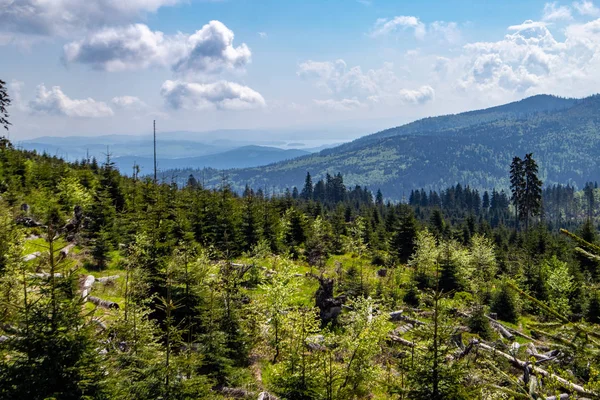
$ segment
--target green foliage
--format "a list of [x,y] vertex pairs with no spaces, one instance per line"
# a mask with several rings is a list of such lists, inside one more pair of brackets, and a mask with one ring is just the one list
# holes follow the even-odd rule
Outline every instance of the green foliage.
[[493,296],[491,308],[491,311],[497,314],[498,319],[509,322],[516,323],[519,317],[519,312],[517,299],[513,290],[508,284],[502,284],[496,291]]
[[472,333],[477,333],[483,340],[491,340],[493,336],[493,332],[489,321],[485,314],[485,311],[483,307],[476,307],[473,313],[468,322],[468,325]]

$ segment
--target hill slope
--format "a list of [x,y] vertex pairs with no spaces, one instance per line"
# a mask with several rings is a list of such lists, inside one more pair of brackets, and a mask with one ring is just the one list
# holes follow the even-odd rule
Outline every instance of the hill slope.
[[[386,197],[397,199],[414,188],[437,189],[458,183],[480,188],[508,187],[508,170],[511,159],[516,155],[522,156],[527,152],[533,152],[540,167],[541,176],[546,184],[571,182],[580,185],[586,181],[595,179],[600,173],[600,95],[579,100],[558,98],[551,96],[535,96],[521,101],[489,109],[425,119],[358,139],[350,143],[296,159],[265,166],[228,171],[227,175],[234,188],[239,189],[247,183],[256,187],[267,184],[281,188],[295,185],[301,187],[307,170],[316,178],[341,171],[347,185],[365,185],[372,189],[381,188]],[[208,181],[216,184],[220,178],[219,173],[207,173]]]

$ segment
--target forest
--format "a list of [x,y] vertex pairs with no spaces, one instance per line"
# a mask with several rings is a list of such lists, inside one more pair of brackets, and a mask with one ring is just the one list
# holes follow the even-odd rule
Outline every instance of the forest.
[[510,185],[506,171],[514,155],[533,152],[540,165],[539,175],[547,186],[566,185],[582,188],[587,181],[600,174],[599,158],[600,140],[597,133],[600,128],[597,112],[600,102],[598,95],[576,100],[544,95],[539,95],[497,107],[451,115],[426,118],[407,124],[362,137],[351,142],[313,154],[263,166],[222,171],[208,168],[202,170],[188,169],[165,170],[162,174],[168,181],[174,177],[183,185],[190,173],[202,179],[207,187],[218,187],[225,173],[234,190],[241,192],[246,184],[257,187],[266,185],[281,194],[287,187],[301,186],[307,170],[317,179],[325,179],[327,174],[341,173],[350,186],[358,185],[381,189],[387,200],[398,201],[415,188],[439,191],[457,183],[481,190],[491,189],[508,190]]
[[569,185],[543,186],[534,155],[515,157],[505,173],[512,189],[482,191],[458,184],[439,191],[414,188],[403,202],[387,203],[383,192],[346,186],[341,173],[315,181],[306,173],[304,186],[276,194],[249,186],[239,195],[223,180],[218,188],[207,189],[192,174],[184,185],[119,174],[110,158],[69,163],[49,155],[15,149],[6,138],[0,145],[0,399],[538,399],[597,398],[600,391],[600,319],[598,223],[600,191],[592,181],[581,192]]

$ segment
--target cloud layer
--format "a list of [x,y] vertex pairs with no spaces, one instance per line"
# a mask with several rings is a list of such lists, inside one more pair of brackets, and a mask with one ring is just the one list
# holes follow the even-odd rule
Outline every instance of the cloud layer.
[[86,30],[107,25],[117,25],[138,18],[146,13],[157,11],[160,7],[174,5],[180,0],[0,0],[0,32],[42,36],[58,36],[67,37],[75,33],[79,33]]
[[53,86],[49,91],[43,83],[37,87],[37,91],[35,99],[29,102],[29,109],[34,114],[43,114],[61,116],[87,118],[108,117],[114,114],[112,110],[106,103],[97,101],[91,98],[83,99],[71,99],[63,92],[59,86]]
[[246,86],[231,82],[225,81],[205,84],[190,82],[166,80],[162,86],[161,90],[161,94],[164,98],[166,103],[173,109],[203,110],[209,109],[230,110],[244,110],[262,108],[266,106],[264,98],[257,92]]
[[373,69],[363,72],[360,66],[348,68],[346,62],[340,59],[333,62],[318,62],[310,60],[300,64],[297,73],[301,78],[313,81],[325,93],[334,97],[333,99],[314,100],[314,105],[338,111],[347,111],[368,106],[384,104],[423,104],[433,100],[435,92],[431,86],[426,85],[414,90],[403,88],[401,80],[395,75],[393,63],[385,63],[381,69]]

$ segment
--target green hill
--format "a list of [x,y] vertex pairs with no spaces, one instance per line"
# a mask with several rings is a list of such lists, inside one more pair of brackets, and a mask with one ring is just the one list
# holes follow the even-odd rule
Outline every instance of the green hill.
[[[452,115],[424,119],[402,126],[382,131],[318,153],[260,167],[229,170],[226,175],[234,188],[239,190],[246,184],[255,187],[263,187],[267,181],[270,187],[280,188],[302,185],[308,170],[315,180],[325,175],[341,172],[347,185],[362,185],[374,189],[380,188],[389,198],[399,199],[413,188],[438,189],[459,183],[479,188],[508,188],[507,170],[513,156],[533,152],[540,165],[541,176],[546,184],[569,183],[580,186],[591,177],[600,175],[600,114],[600,95],[581,99],[566,99],[545,95],[540,95],[498,107]],[[211,170],[205,172],[205,179],[216,186],[222,178],[222,173]],[[180,171],[181,180],[186,179],[191,171]]]

